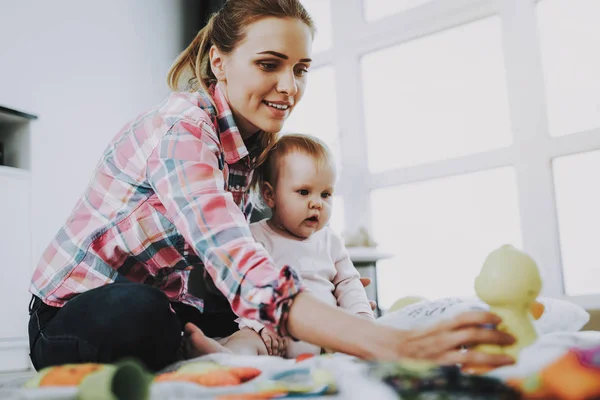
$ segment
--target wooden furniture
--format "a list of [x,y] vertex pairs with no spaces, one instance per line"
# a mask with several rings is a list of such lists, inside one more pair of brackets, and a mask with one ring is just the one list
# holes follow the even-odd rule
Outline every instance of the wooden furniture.
[[26,370],[30,368],[27,328],[28,322],[28,305],[30,298],[28,291],[32,271],[31,216],[31,202],[30,123],[38,118],[32,115],[0,106],[0,141],[3,153],[0,170],[0,314],[2,319],[0,323],[0,372]]
[[[377,262],[382,259],[390,258],[394,255],[388,253],[382,252],[375,248],[367,247],[347,247],[351,260],[359,272],[362,277],[367,277],[371,279],[371,284],[366,289],[368,298],[378,303],[377,288],[377,270],[376,266]],[[376,310],[376,316],[380,316],[382,314],[378,306]]]

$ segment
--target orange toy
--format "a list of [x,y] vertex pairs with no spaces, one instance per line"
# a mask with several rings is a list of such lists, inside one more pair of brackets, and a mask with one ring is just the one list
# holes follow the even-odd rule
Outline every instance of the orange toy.
[[174,372],[162,374],[156,378],[157,382],[173,381],[180,382],[187,382],[194,383],[209,387],[232,386],[240,385],[242,382],[240,378],[227,370],[214,370],[198,374],[190,373],[180,373]]
[[550,400],[556,398],[550,389],[545,386],[539,375],[535,375],[522,379],[510,379],[506,381],[506,384],[516,390],[520,391],[526,400]]
[[310,353],[305,353],[298,355],[295,360],[296,360],[296,363],[298,363],[311,358],[315,356],[314,355]]
[[536,400],[549,400],[553,399],[562,400],[585,400],[598,398],[600,394],[600,368],[596,359],[600,353],[600,348],[589,350],[572,350],[544,369],[538,374],[522,379],[511,379],[507,381],[508,385],[522,392],[525,399]]
[[582,400],[595,398],[600,396],[600,368],[587,367],[583,365],[579,355],[575,351],[571,351],[559,359],[541,372],[541,377],[545,386],[558,397],[565,400]]
[[82,381],[85,378],[90,374],[99,371],[103,366],[99,364],[87,363],[89,364],[75,364],[60,366],[56,366],[50,369],[42,378],[39,385],[40,387],[49,386],[78,386]]
[[240,378],[241,382],[243,383],[253,379],[261,374],[261,370],[251,367],[233,367],[228,369],[229,372]]
[[168,381],[187,382],[194,383],[209,387],[232,386],[236,386],[249,381],[260,375],[261,371],[255,368],[249,367],[216,367],[197,372],[188,371],[182,372],[178,371],[162,374],[155,378],[155,382],[164,382]]

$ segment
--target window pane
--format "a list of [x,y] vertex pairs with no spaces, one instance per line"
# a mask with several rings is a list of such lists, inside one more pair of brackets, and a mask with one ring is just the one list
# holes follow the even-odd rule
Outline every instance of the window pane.
[[432,0],[363,0],[364,6],[365,21],[371,21],[379,19],[411,9],[431,1]]
[[365,116],[370,170],[375,172],[465,155],[510,145],[512,141],[510,127],[504,64],[501,42],[499,18],[493,17],[369,54],[362,58],[362,68]]
[[513,168],[508,167],[378,190],[372,192],[373,234],[382,251],[396,254],[395,258],[378,262],[378,293],[381,307],[387,309],[400,297],[416,295],[432,299],[448,296],[474,295],[474,281],[488,253],[506,243],[521,248],[521,237],[515,174]]
[[333,210],[329,225],[333,231],[341,235],[343,234],[345,224],[344,223],[344,202],[342,196],[333,196]]
[[335,89],[335,76],[333,67],[329,66],[311,70],[308,74],[308,82],[305,93],[302,99],[295,108],[286,122],[282,131],[284,133],[302,133],[314,135],[325,141],[332,151],[340,169],[340,149],[338,128],[337,121],[337,113]]
[[558,217],[565,290],[568,295],[580,295],[594,293],[600,293],[600,248],[597,243],[600,236],[600,187],[598,183],[600,179],[600,151],[578,154],[557,158],[553,162]]
[[313,44],[313,54],[329,49],[332,44],[332,33],[331,10],[330,0],[301,0],[301,2],[312,18],[316,26],[317,32]]
[[545,0],[538,3],[537,9],[544,74],[545,78],[549,127],[550,135],[559,136],[600,127],[600,26],[598,22],[600,15],[600,0]]

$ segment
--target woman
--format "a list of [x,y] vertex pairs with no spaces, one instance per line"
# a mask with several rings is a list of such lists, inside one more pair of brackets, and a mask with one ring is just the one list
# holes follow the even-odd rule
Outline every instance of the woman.
[[[257,320],[287,336],[368,359],[395,359],[406,357],[433,360],[437,362],[502,365],[513,361],[504,357],[457,350],[460,346],[486,343],[511,344],[511,336],[478,326],[499,322],[497,317],[487,313],[471,313],[424,331],[399,331],[343,312],[324,304],[305,292],[292,266],[275,266],[263,248],[252,239],[246,218],[251,210],[246,191],[253,167],[262,161],[266,149],[304,94],[315,26],[298,0],[229,0],[178,58],[169,73],[169,84],[176,91],[183,80],[188,90],[171,94],[164,102],[128,123],[107,147],[89,185],[70,216],[43,255],[32,279],[29,332],[32,363],[38,369],[51,365],[75,362],[111,362],[126,356],[137,357],[154,371],[179,359],[224,350],[213,338],[237,334],[236,316]],[[118,276],[123,276],[133,283],[114,283]]]

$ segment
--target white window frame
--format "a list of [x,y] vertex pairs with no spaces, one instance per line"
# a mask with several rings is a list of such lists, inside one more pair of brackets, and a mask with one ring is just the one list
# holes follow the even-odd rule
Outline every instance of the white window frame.
[[[507,166],[515,167],[519,195],[518,199],[524,251],[533,256],[541,268],[544,281],[543,295],[566,299],[560,251],[560,243],[552,167],[552,158],[600,149],[600,128],[559,137],[549,137],[545,91],[535,9],[536,0],[434,0],[416,8],[369,23],[364,20],[362,0],[331,0],[331,12],[333,28],[332,48],[314,55],[314,68],[333,64],[336,76],[337,117],[339,129],[343,171],[338,192],[343,196],[345,208],[344,222],[346,230],[352,232],[361,227],[371,228],[370,193],[376,189]],[[494,15],[501,17],[502,37],[513,142],[512,146],[461,157],[372,174],[368,169],[367,143],[362,99],[360,58],[364,54]],[[600,308],[600,293],[586,296],[568,296],[570,300],[588,308]]]

